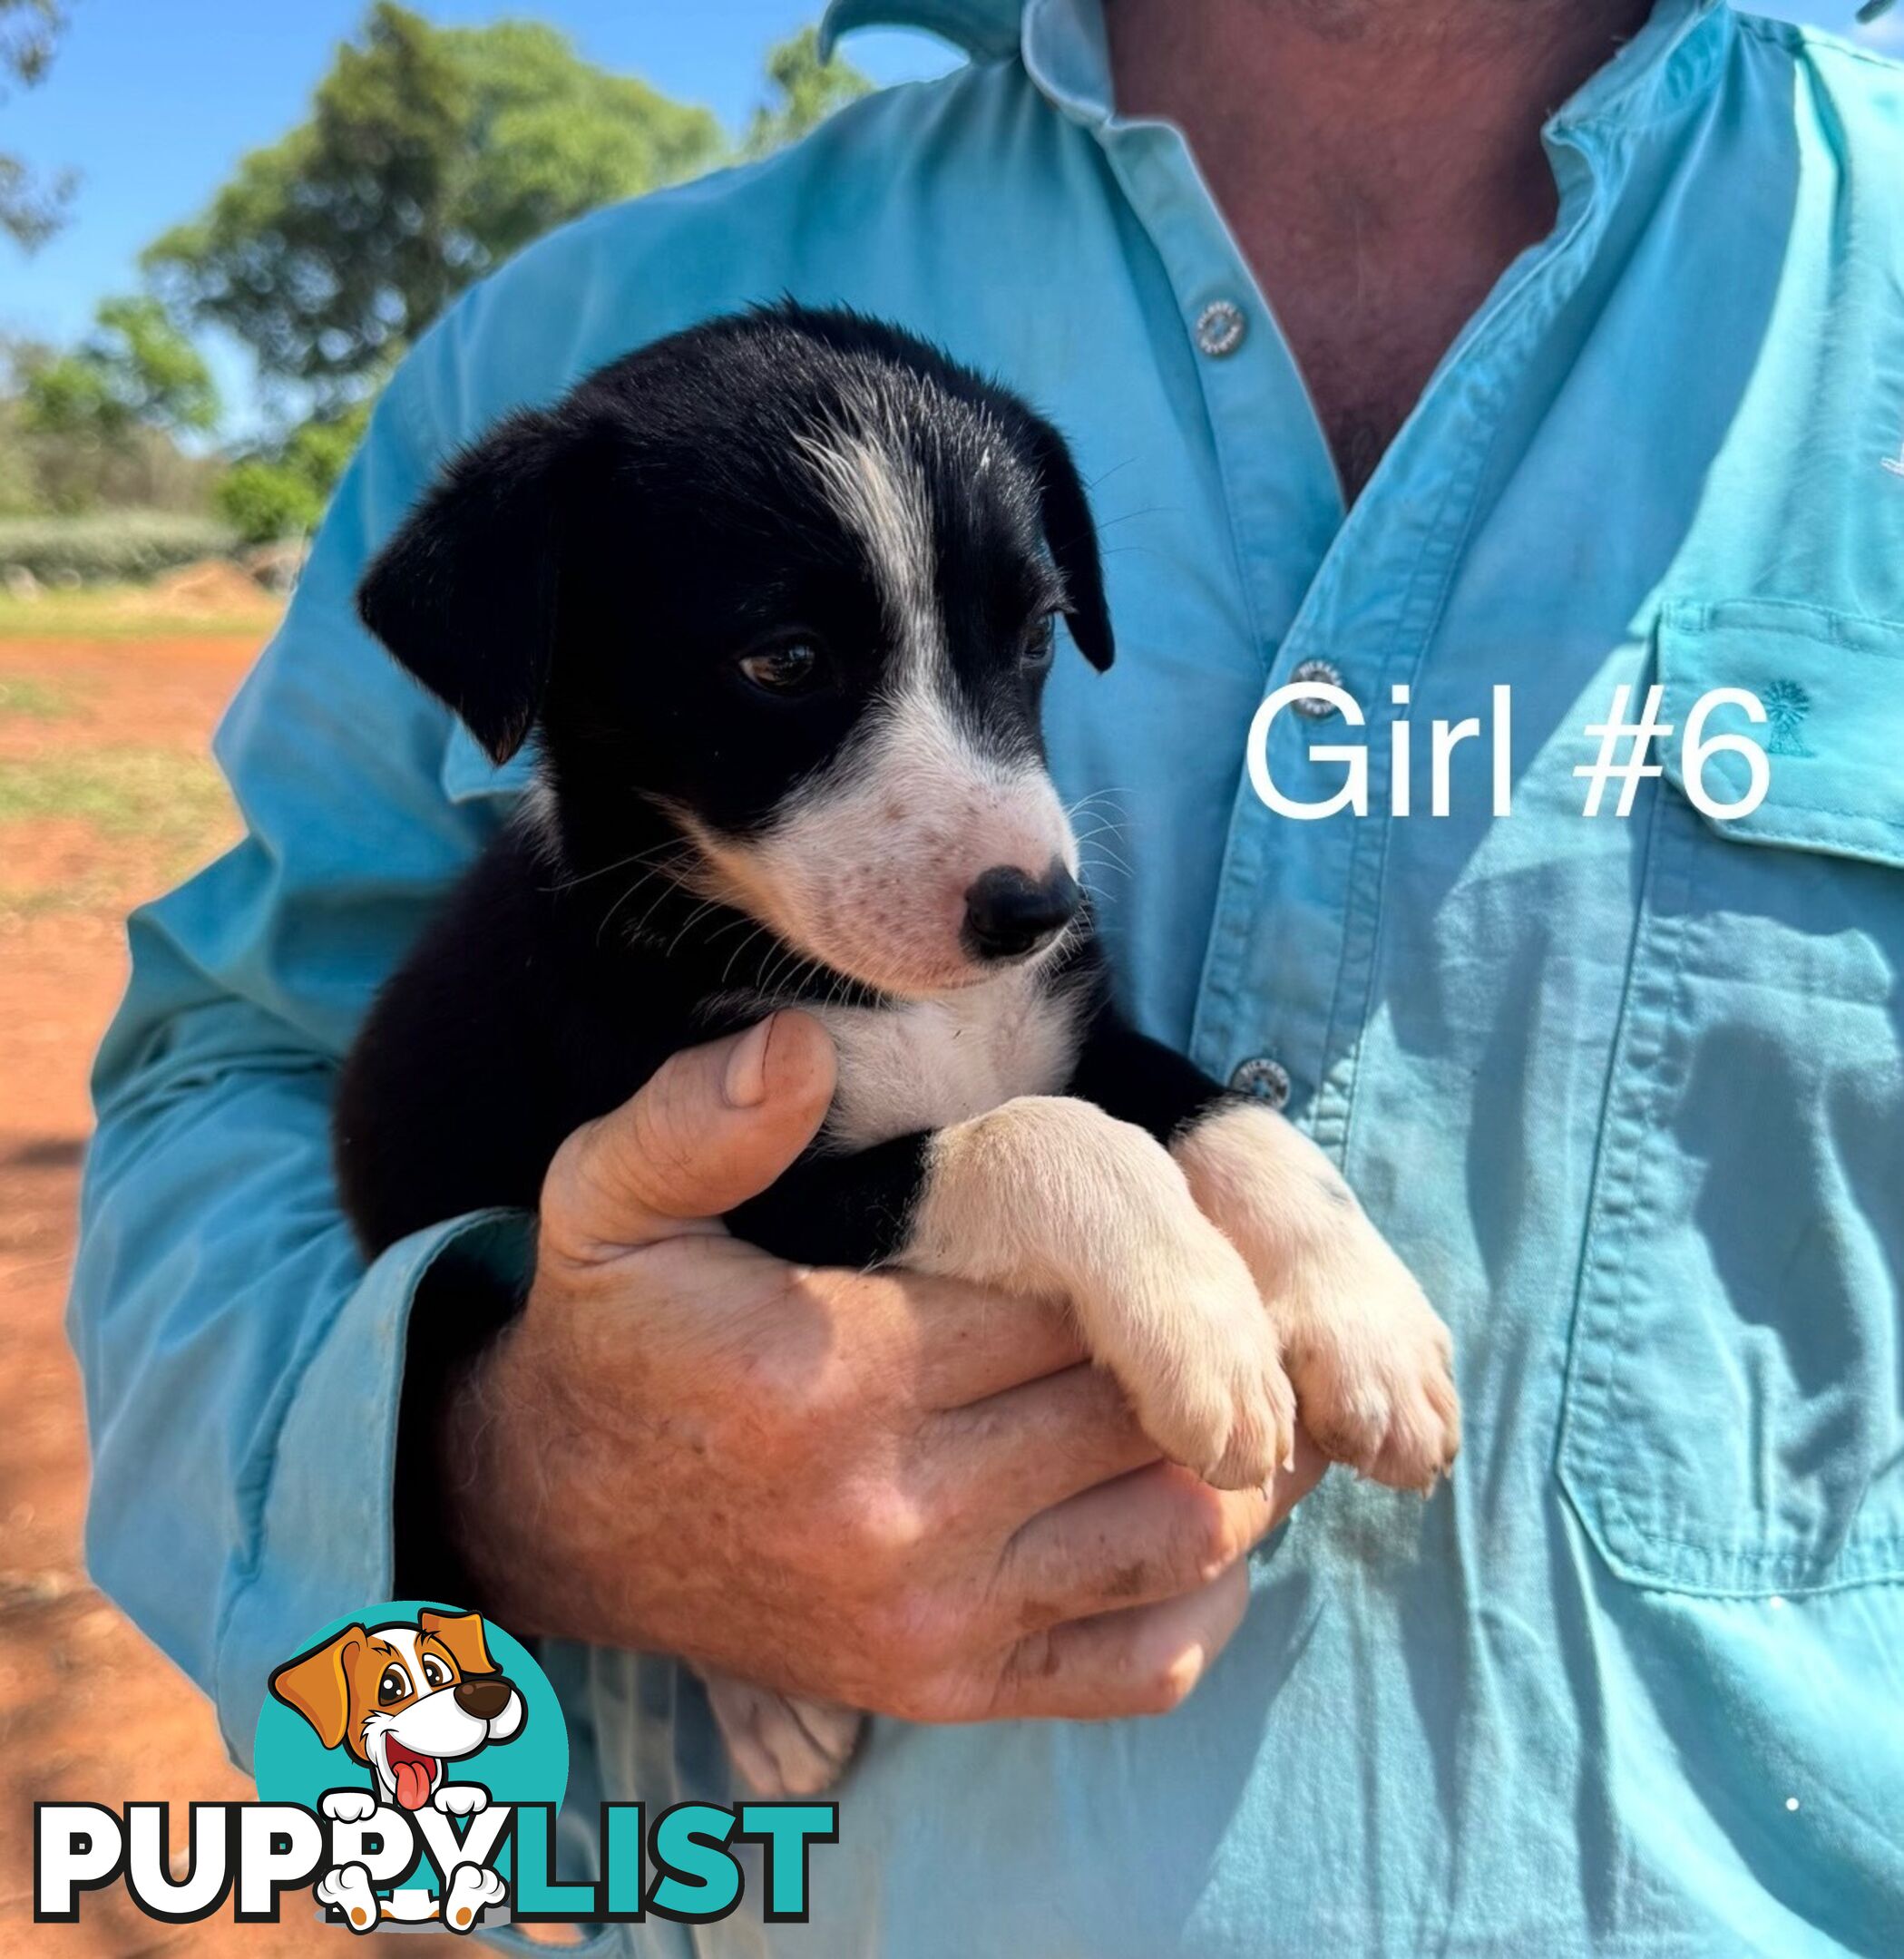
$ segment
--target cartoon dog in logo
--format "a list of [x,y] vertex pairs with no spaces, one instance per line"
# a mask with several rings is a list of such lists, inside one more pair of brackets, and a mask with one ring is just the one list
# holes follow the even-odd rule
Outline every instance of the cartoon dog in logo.
[[[269,1678],[270,1692],[306,1720],[327,1749],[343,1748],[370,1772],[373,1788],[331,1790],[322,1798],[324,1813],[339,1821],[364,1822],[380,1803],[412,1812],[428,1806],[449,1816],[471,1816],[488,1807],[489,1791],[482,1783],[449,1780],[449,1766],[522,1733],[527,1712],[523,1697],[491,1658],[481,1615],[422,1609],[415,1623],[352,1624],[277,1669]],[[319,1902],[340,1906],[355,1929],[367,1931],[383,1919],[438,1915],[436,1900],[420,1911],[409,1903],[419,1895],[398,1893],[398,1901],[377,1901],[362,1865],[343,1865],[326,1875],[316,1889]],[[440,1916],[455,1930],[468,1930],[484,1904],[499,1902],[504,1886],[494,1871],[463,1866],[440,1906]]]

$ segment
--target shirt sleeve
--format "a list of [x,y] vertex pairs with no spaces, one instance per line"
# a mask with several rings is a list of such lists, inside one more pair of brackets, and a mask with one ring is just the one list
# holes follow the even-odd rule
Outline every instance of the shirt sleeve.
[[245,841],[178,891],[132,916],[131,987],[101,1050],[93,1084],[99,1125],[86,1170],[70,1328],[83,1375],[93,1459],[86,1557],[96,1582],[216,1701],[227,1749],[246,1762],[268,1671],[329,1618],[391,1596],[392,1473],[409,1317],[427,1276],[455,1258],[517,1280],[527,1264],[528,1220],[493,1212],[451,1221],[394,1246],[366,1271],[337,1206],[327,1126],[337,1061],[375,988],[497,819],[493,798],[454,799],[443,788],[450,719],[357,626],[351,597],[364,564],[425,484],[444,446],[422,429],[414,374],[394,381],[334,501],[282,629],[241,690],[213,745],[246,822]]

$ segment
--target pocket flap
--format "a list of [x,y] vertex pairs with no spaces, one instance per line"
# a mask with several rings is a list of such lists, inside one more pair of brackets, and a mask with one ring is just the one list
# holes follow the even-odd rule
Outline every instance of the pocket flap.
[[[1718,705],[1705,716],[1701,740],[1743,734],[1764,750],[1770,769],[1769,786],[1758,807],[1735,818],[1708,818],[1715,831],[1735,841],[1816,851],[1904,867],[1904,624],[1862,618],[1793,601],[1751,599],[1713,603],[1675,602],[1663,610],[1657,638],[1658,677],[1665,688],[1663,716],[1676,730],[1660,747],[1666,778],[1684,793],[1686,724],[1699,700],[1716,688],[1739,688],[1754,696],[1766,711],[1762,724],[1735,704]],[[1748,793],[1752,773],[1745,756],[1723,749],[1705,756],[1701,777],[1709,801],[1733,802]]]

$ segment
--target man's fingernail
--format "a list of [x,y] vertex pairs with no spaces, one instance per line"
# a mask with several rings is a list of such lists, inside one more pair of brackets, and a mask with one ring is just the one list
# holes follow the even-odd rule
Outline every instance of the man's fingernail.
[[734,1047],[724,1072],[723,1096],[729,1106],[743,1108],[757,1106],[766,1098],[766,1062],[774,1018],[771,1015],[747,1030]]

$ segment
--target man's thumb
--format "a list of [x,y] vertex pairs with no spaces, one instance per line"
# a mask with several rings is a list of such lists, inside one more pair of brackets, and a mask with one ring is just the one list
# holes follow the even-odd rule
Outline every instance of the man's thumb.
[[827,1112],[836,1077],[833,1043],[815,1018],[785,1009],[742,1033],[677,1054],[628,1102],[572,1135],[552,1164],[542,1202],[547,1224],[552,1198],[561,1204],[565,1234],[591,1242],[595,1251],[636,1247],[694,1231],[769,1186],[809,1143]]

